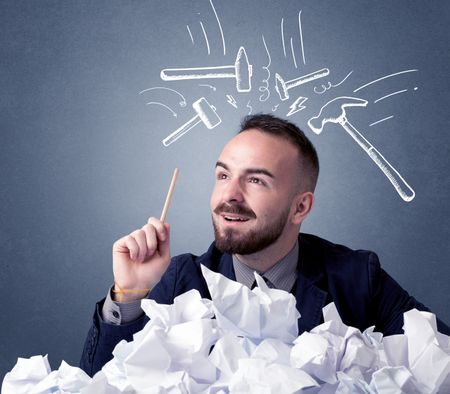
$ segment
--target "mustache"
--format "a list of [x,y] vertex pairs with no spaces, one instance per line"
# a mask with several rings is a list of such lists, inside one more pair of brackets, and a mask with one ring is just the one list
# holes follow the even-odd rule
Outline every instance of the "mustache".
[[218,205],[213,211],[215,214],[226,213],[230,213],[234,214],[241,215],[251,218],[256,218],[256,214],[249,208],[237,203],[227,203],[223,202]]

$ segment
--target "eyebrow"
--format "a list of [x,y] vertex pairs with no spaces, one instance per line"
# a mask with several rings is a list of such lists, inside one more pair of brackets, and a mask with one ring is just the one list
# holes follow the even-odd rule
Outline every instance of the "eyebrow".
[[[249,168],[245,170],[246,175],[247,174],[260,174],[265,175],[269,177],[274,179],[275,177],[271,172],[266,169],[262,168]],[[223,167],[225,170],[230,171],[229,166],[224,163],[220,161],[217,161],[216,164],[216,168],[219,167]]]

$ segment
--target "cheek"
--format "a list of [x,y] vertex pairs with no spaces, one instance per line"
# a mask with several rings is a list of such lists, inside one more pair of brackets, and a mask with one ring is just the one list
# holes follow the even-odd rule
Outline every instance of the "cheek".
[[219,192],[218,194],[217,186],[215,186],[211,194],[210,201],[210,206],[211,210],[214,210],[218,204],[218,198]]

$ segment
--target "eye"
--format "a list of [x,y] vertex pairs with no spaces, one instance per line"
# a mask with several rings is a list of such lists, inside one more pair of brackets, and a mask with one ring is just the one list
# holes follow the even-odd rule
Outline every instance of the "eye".
[[265,182],[259,178],[255,177],[251,177],[250,179],[249,177],[249,182],[255,184],[264,186],[265,184]]
[[219,180],[223,180],[228,179],[228,175],[222,172],[220,172],[216,175],[216,179]]

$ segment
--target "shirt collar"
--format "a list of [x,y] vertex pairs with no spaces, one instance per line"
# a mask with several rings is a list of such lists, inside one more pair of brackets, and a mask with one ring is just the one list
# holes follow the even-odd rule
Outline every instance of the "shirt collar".
[[[257,271],[259,275],[262,275],[272,283],[275,288],[290,292],[297,278],[297,269],[299,250],[298,239],[294,246],[288,254],[265,273]],[[233,265],[237,282],[251,288],[255,280],[254,273],[255,270],[246,265],[239,260],[235,254],[232,255]]]

